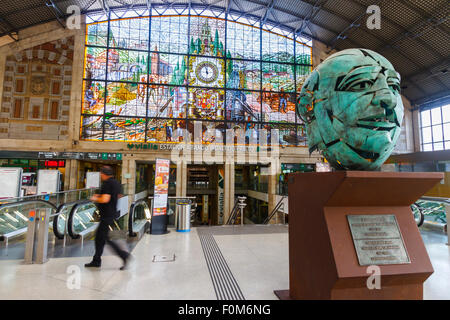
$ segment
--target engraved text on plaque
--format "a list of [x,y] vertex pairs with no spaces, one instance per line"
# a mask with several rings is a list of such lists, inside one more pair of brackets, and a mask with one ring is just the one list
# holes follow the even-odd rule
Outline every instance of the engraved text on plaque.
[[403,240],[395,215],[347,215],[347,217],[360,266],[371,265],[402,264],[410,263],[410,259],[406,250]]

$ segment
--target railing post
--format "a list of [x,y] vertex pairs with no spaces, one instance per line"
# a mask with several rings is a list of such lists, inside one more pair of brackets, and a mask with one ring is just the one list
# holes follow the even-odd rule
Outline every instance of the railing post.
[[48,243],[48,231],[51,209],[40,209],[39,212],[39,216],[37,222],[37,236],[36,255],[35,262],[41,264],[42,264],[48,261],[47,255]]

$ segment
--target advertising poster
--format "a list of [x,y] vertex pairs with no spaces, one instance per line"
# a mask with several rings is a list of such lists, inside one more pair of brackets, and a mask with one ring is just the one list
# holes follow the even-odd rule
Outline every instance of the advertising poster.
[[156,161],[155,178],[154,193],[153,212],[153,216],[167,215],[167,206],[168,196],[169,180],[170,160],[164,159],[157,159]]
[[220,168],[218,174],[219,174],[218,181],[218,223],[219,225],[223,224],[224,206],[224,169]]

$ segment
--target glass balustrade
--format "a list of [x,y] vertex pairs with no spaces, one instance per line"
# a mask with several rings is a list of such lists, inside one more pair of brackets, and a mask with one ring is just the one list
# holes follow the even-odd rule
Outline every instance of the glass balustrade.
[[135,231],[136,232],[142,228],[147,222],[147,221],[151,220],[151,211],[149,206],[145,200],[139,200],[132,205],[130,215],[129,226],[129,230],[130,236],[136,236]]
[[90,202],[84,203],[79,203],[72,207],[69,219],[68,231],[72,238],[76,238],[94,228],[97,223],[95,220],[94,215],[99,213],[97,207],[94,203]]
[[447,224],[446,207],[446,203],[443,201],[436,201],[420,199],[414,204],[420,208],[420,210],[424,216],[424,220],[428,222],[442,224]]
[[51,209],[53,214],[56,211],[54,206],[50,203],[43,201],[36,201],[29,200],[13,203],[4,203],[0,205],[0,235],[4,237],[9,237],[22,234],[26,232],[28,224],[30,210],[36,212],[42,209]]

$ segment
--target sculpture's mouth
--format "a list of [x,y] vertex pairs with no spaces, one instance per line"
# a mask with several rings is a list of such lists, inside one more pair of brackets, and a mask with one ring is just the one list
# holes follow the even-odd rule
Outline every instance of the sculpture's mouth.
[[380,154],[378,153],[361,150],[351,146],[352,145],[347,144],[347,146],[360,156],[365,159],[372,162],[377,160],[380,156]]
[[384,115],[382,116],[373,116],[365,118],[358,120],[356,126],[362,128],[368,129],[376,131],[390,131],[396,127],[397,126],[397,122],[392,121]]

